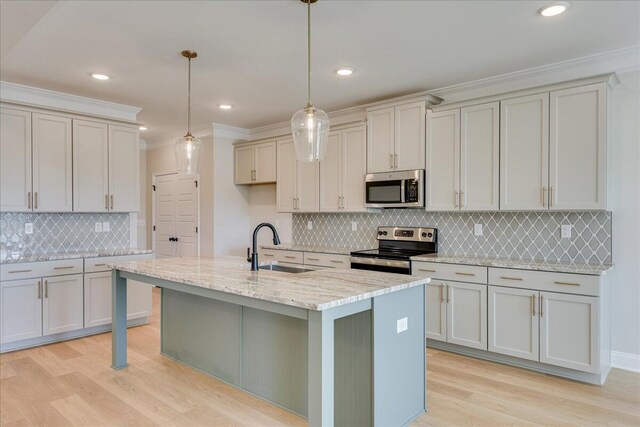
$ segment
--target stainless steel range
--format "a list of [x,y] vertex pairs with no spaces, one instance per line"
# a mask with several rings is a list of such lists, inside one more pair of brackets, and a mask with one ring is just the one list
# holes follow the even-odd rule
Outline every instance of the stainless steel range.
[[377,232],[378,248],[351,252],[351,268],[356,269],[379,271],[403,274],[411,274],[411,257],[415,256],[433,254],[437,254],[437,229],[433,228],[405,227],[379,227]]

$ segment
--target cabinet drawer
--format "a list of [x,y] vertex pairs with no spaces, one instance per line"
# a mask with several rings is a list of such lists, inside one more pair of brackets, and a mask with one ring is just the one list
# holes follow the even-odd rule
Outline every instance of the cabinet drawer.
[[0,266],[0,280],[4,281],[9,280],[65,275],[83,273],[83,259],[79,259],[59,260],[12,264],[8,264]]
[[107,265],[124,262],[133,261],[140,261],[153,258],[153,254],[141,254],[139,255],[133,255],[115,256],[92,258],[88,258],[84,260],[84,269],[85,273],[89,273],[105,271],[110,271]]
[[506,286],[514,288],[521,288],[545,291],[584,295],[599,296],[599,276],[594,276],[552,272],[545,272],[498,268],[489,268],[489,283],[493,285]]
[[434,279],[485,284],[487,283],[487,267],[439,263],[416,261],[412,261],[412,271],[413,275],[424,276],[428,276]]
[[281,250],[261,249],[259,253],[259,259],[261,262],[266,261],[275,261],[287,263],[303,264],[303,252]]
[[350,268],[350,256],[346,255],[320,253],[304,252],[304,264],[309,265],[326,267],[339,268]]

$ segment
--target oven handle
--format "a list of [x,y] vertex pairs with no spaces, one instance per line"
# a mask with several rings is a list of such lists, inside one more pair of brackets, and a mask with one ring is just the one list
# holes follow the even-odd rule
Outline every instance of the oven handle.
[[357,264],[370,265],[390,267],[403,268],[410,268],[410,261],[402,261],[373,258],[355,257],[351,257],[350,261],[353,264]]
[[405,189],[406,184],[406,180],[402,178],[401,183],[401,202],[403,205],[406,201]]

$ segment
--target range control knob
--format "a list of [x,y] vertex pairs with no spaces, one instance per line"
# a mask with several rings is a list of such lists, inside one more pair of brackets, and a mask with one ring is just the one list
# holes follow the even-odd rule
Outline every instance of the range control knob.
[[382,231],[378,231],[378,235],[383,235],[383,232]]
[[422,235],[423,238],[426,238],[427,237],[427,233],[425,232],[423,232]]
[[385,237],[388,233],[387,231],[383,231],[382,233]]
[[428,237],[430,238],[433,237],[433,233],[428,233]]

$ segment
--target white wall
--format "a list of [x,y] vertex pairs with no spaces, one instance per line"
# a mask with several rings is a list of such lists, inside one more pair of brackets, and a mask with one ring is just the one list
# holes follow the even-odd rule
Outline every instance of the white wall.
[[131,242],[131,246],[142,249],[147,248],[147,230],[146,226],[147,218],[146,212],[147,204],[146,200],[147,194],[147,180],[146,167],[147,163],[146,156],[146,149],[144,141],[140,144],[139,167],[139,210],[136,223],[137,233],[137,240]]
[[[251,229],[263,222],[268,222],[274,225],[277,230],[282,243],[288,243],[292,242],[292,213],[278,213],[276,210],[276,184],[266,184],[264,185],[253,185],[249,187],[249,213]],[[257,238],[260,245],[266,245],[273,244],[272,235],[269,230],[262,230]]]

